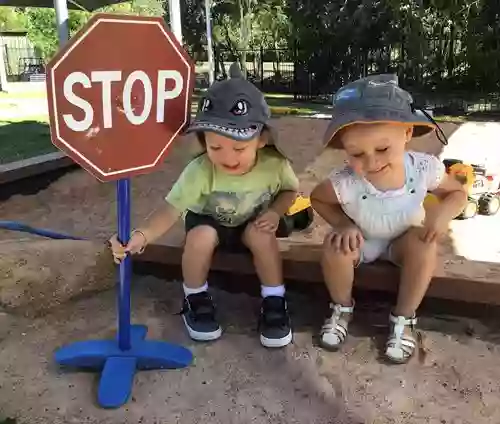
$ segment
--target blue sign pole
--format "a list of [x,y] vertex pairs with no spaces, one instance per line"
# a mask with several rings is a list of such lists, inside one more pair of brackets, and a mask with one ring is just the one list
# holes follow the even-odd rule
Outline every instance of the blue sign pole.
[[[188,349],[181,346],[165,342],[146,339],[147,327],[142,325],[131,325],[130,314],[130,305],[131,259],[128,255],[120,264],[119,275],[120,285],[118,293],[118,332],[116,340],[94,340],[75,342],[56,350],[55,359],[60,365],[78,368],[88,368],[102,370],[98,391],[98,401],[101,406],[109,408],[116,408],[126,403],[130,396],[136,371],[143,369],[156,369],[181,368],[190,365],[193,359],[192,353]],[[122,179],[117,182],[118,208],[118,232],[119,238],[122,243],[128,242],[130,235],[130,179]]]
[[[119,272],[120,276],[120,285],[118,295],[118,339],[120,350],[129,350],[131,346],[130,343],[130,320],[131,310],[130,291],[131,269],[131,259],[128,254],[120,264]],[[130,236],[130,216],[131,212],[130,191],[130,179],[122,179],[117,182],[117,197],[118,203],[117,207],[118,217],[118,239],[124,246],[128,243]]]

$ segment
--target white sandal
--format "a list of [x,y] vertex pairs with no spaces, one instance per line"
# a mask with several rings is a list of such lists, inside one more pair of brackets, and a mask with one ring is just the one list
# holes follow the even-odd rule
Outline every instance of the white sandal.
[[417,321],[416,317],[406,318],[403,316],[394,316],[391,312],[389,319],[392,327],[390,336],[386,344],[385,356],[391,361],[398,364],[403,364],[409,361],[416,351],[417,343],[416,339],[411,335],[406,334],[405,331],[406,327],[410,327],[412,334],[414,334],[414,326],[416,325]]
[[320,345],[328,350],[336,350],[340,348],[346,340],[348,333],[348,325],[352,316],[354,308],[354,300],[352,306],[347,307],[337,304],[330,304],[330,308],[332,309],[332,316],[326,320],[321,330]]

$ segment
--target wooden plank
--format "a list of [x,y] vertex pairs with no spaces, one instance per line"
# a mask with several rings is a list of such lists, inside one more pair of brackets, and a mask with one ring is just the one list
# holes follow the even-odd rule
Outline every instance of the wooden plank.
[[69,167],[77,167],[76,163],[62,152],[55,152],[23,160],[18,161],[3,165],[0,165],[0,184],[9,183],[14,182],[29,177],[40,175],[46,172]]
[[[483,279],[469,279],[453,276],[439,275],[434,278],[428,292],[427,297],[450,300],[493,305],[500,305],[500,282]],[[300,281],[307,283],[322,283],[323,279],[319,263],[320,249],[319,245],[281,241],[284,275],[285,279]],[[373,264],[362,265],[356,272],[356,286],[364,289],[389,292],[393,293],[397,291],[399,272],[398,268],[388,263],[378,262]],[[155,244],[148,247],[142,255],[134,257],[134,262],[144,264],[149,263],[162,264],[177,267],[181,267],[182,247],[180,246]],[[244,275],[254,275],[255,273],[250,255],[226,253],[219,252],[215,256],[212,263],[212,270]]]

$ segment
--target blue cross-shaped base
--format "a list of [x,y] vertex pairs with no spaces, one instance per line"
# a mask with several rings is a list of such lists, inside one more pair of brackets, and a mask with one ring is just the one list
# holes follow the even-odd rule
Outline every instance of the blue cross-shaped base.
[[181,346],[161,341],[146,340],[147,327],[142,325],[131,325],[130,342],[131,348],[127,350],[121,350],[117,340],[93,340],[76,342],[58,349],[55,354],[55,361],[62,366],[102,370],[98,392],[98,401],[101,406],[107,408],[116,408],[126,403],[131,393],[134,377],[136,370],[167,369],[183,368],[191,364],[193,360],[193,355],[189,350]]

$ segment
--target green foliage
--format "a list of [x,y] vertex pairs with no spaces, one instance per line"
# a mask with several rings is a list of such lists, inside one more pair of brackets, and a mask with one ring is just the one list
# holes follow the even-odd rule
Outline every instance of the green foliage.
[[[26,8],[24,14],[29,38],[34,45],[41,54],[43,59],[47,61],[54,55],[58,48],[58,35],[56,25],[56,18],[54,9],[42,8]],[[87,21],[91,14],[83,11],[69,11],[69,17],[68,22],[69,26],[70,36],[74,35]]]
[[[27,8],[22,11],[17,11],[12,8],[4,8],[9,10],[11,14],[18,17],[25,27],[28,32],[28,36],[32,42],[41,54],[43,59],[47,61],[54,55],[57,50],[59,45],[56,24],[55,10],[46,8]],[[165,0],[135,0],[104,7],[98,10],[102,12],[157,16],[162,16],[164,13]],[[68,18],[70,37],[74,35],[87,21],[91,15],[90,12],[70,10]]]
[[10,7],[6,7],[0,6],[0,31],[21,31],[25,30],[25,26],[24,17],[22,14],[16,12],[15,8]]

